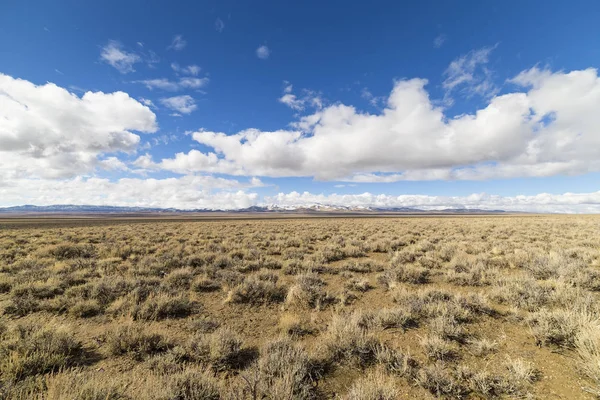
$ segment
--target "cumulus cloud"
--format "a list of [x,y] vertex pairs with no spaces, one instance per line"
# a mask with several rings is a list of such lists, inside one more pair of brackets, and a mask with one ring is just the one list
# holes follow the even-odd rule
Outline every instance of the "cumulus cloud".
[[115,160],[102,162],[98,161],[102,155],[120,152],[133,152],[140,142],[140,137],[131,131],[146,132],[154,132],[158,129],[155,115],[149,108],[123,92],[106,93],[100,92],[87,92],[80,97],[54,84],[36,85],[28,81],[0,74],[0,168],[0,177],[68,177],[91,171],[96,167],[111,166],[111,169],[118,165]]
[[305,176],[323,180],[374,181],[476,179],[546,176],[561,174],[578,174],[600,170],[600,137],[597,133],[600,128],[600,80],[595,69],[566,72],[554,72],[533,68],[518,75],[510,82],[520,86],[518,91],[491,98],[486,106],[473,113],[449,118],[441,107],[435,106],[425,89],[426,79],[413,79],[396,82],[383,110],[376,114],[365,113],[345,104],[334,104],[301,118],[289,129],[267,132],[249,128],[232,135],[202,130],[191,134],[194,140],[213,149],[208,153],[179,154],[180,161],[187,158],[188,170],[233,172],[240,175],[280,177],[289,176]]
[[262,45],[257,48],[256,53],[257,57],[261,59],[268,59],[270,55],[271,52],[269,48],[265,45]]
[[172,110],[182,114],[189,114],[198,108],[195,102],[194,98],[188,95],[183,95],[181,96],[177,96],[166,98],[161,98],[160,101],[163,105]]
[[100,59],[115,68],[121,73],[124,74],[135,71],[134,64],[142,61],[142,58],[137,54],[133,52],[129,52],[125,50],[120,42],[111,39],[104,47],[102,47]]
[[175,35],[173,39],[171,44],[167,49],[171,50],[179,51],[183,50],[186,46],[187,45],[187,41],[183,39],[183,35]]

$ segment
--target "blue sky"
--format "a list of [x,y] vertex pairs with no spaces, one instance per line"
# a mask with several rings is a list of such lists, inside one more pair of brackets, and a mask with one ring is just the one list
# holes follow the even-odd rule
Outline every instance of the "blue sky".
[[600,107],[600,87],[596,69],[600,63],[600,3],[592,1],[556,2],[427,1],[423,2],[262,2],[63,1],[43,2],[7,0],[0,7],[0,206],[23,204],[83,203],[181,207],[235,208],[264,203],[290,205],[317,202],[362,206],[460,206],[527,210],[600,212],[600,149],[600,121],[591,114]]

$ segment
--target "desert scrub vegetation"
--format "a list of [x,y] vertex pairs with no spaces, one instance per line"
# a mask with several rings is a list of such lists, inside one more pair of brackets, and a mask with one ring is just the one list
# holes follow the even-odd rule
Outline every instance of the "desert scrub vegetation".
[[335,218],[182,220],[156,219],[16,219],[0,221],[0,399],[255,399],[542,398],[592,399],[600,395],[600,216],[479,216],[426,218]]

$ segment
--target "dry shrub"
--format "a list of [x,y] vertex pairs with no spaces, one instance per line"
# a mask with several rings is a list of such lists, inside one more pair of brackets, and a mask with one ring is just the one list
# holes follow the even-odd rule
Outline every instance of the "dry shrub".
[[327,296],[322,289],[324,282],[316,274],[311,273],[307,274],[298,275],[296,279],[296,283],[291,286],[286,297],[286,305],[302,308],[318,308],[323,303]]
[[322,341],[328,359],[332,361],[349,361],[363,366],[371,364],[375,361],[375,356],[379,342],[375,337],[367,333],[360,323],[360,314],[346,315],[335,314],[332,318],[324,335]]
[[160,294],[156,295],[152,295],[142,303],[142,305],[134,308],[132,315],[135,320],[161,320],[169,318],[183,318],[192,314],[197,307],[197,304],[189,300],[188,296],[182,295],[174,297],[164,294]]
[[494,289],[491,296],[493,300],[523,309],[529,311],[534,311],[549,303],[552,293],[552,289],[550,286],[541,284],[534,279],[520,278],[518,279],[504,279],[500,280]]
[[89,258],[95,256],[95,249],[93,245],[89,244],[88,245],[67,243],[60,244],[43,249],[42,254],[47,254],[59,260],[73,259],[78,258]]
[[116,316],[126,316],[130,317],[134,320],[151,321],[162,320],[172,318],[184,318],[194,313],[198,309],[198,304],[192,301],[185,295],[181,295],[173,297],[165,293],[150,294],[147,298],[145,295],[140,298],[134,292],[129,295],[116,301],[107,308],[106,313]]
[[350,388],[348,394],[343,398],[347,400],[394,400],[399,398],[400,394],[395,378],[386,374],[379,370],[371,372],[355,381]]
[[538,345],[554,344],[559,346],[574,347],[577,335],[582,327],[589,324],[591,317],[571,310],[562,310],[562,309],[551,311],[544,309],[531,315],[528,320],[531,331]]
[[98,373],[74,371],[55,375],[47,380],[48,393],[42,398],[49,400],[75,399],[82,400],[123,400],[127,399],[162,400],[194,400],[198,399],[209,400],[219,400],[221,384],[210,372],[202,370],[193,370],[189,369],[165,375],[152,373],[143,374],[139,372],[125,375],[113,375],[106,372]]
[[587,324],[580,330],[575,339],[575,348],[579,358],[580,369],[591,382],[593,386],[587,390],[597,396],[600,396],[600,326],[596,320]]
[[185,347],[188,356],[194,361],[209,364],[215,371],[220,371],[238,368],[249,361],[244,357],[248,354],[242,350],[243,342],[239,336],[231,330],[227,328],[220,328],[210,334],[198,334],[189,339]]
[[408,378],[413,380],[420,366],[417,360],[416,360],[408,354],[406,354],[381,344],[377,346],[375,357],[378,364],[387,370],[387,371],[396,375]]
[[384,329],[394,328],[398,328],[407,329],[411,327],[415,327],[418,323],[418,317],[414,316],[411,312],[401,307],[397,307],[392,309],[383,309],[378,312],[375,316],[375,323],[379,326]]
[[126,394],[129,383],[120,376],[115,376],[104,373],[97,373],[74,370],[76,371],[65,372],[49,376],[46,380],[45,384],[47,388],[47,392],[43,398],[46,400],[62,400],[67,399],[90,400],[127,400],[131,398]]
[[266,345],[261,351],[261,355],[257,362],[241,376],[245,383],[238,394],[238,398],[275,399],[294,399],[303,400],[316,399],[315,388],[313,384],[315,377],[315,370],[305,350],[288,339],[280,338]]
[[379,272],[384,270],[385,268],[383,264],[374,261],[368,260],[364,261],[360,261],[354,261],[350,262],[344,266],[344,270],[345,269],[352,272],[360,273],[364,273]]
[[428,335],[424,337],[420,340],[420,344],[423,348],[428,358],[435,360],[441,360],[441,361],[454,359],[458,357],[458,349],[456,345],[452,343],[447,341],[442,337],[436,334],[432,335]]
[[53,326],[17,325],[13,330],[9,332],[0,344],[0,374],[2,380],[17,381],[37,375],[56,371],[60,369],[70,367],[82,362],[85,356],[82,345],[73,335],[66,326]]
[[193,280],[191,287],[193,291],[201,293],[212,292],[217,291],[221,289],[221,285],[216,281],[212,279],[207,276],[198,276]]
[[68,311],[70,315],[80,318],[87,318],[95,316],[102,313],[102,308],[96,300],[83,300],[77,302],[70,307]]
[[437,362],[434,364],[423,367],[419,370],[416,376],[416,383],[422,387],[428,390],[433,394],[439,397],[448,397],[459,398],[463,397],[468,390],[457,378],[454,372],[445,367],[442,362]]
[[520,358],[513,359],[509,358],[505,364],[508,374],[506,381],[505,391],[508,393],[517,394],[522,394],[526,392],[532,384],[540,378],[540,373],[531,363]]
[[200,317],[195,319],[190,320],[187,324],[188,327],[191,331],[201,333],[210,333],[216,330],[221,324],[216,320],[205,316]]
[[69,297],[96,300],[101,305],[106,306],[118,298],[123,296],[130,292],[135,287],[136,283],[117,276],[113,276],[109,277],[104,277],[99,279],[94,282],[87,283],[81,286],[70,288],[64,293]]
[[166,288],[176,291],[187,290],[190,288],[190,285],[193,278],[193,271],[189,268],[181,268],[171,271],[165,278],[163,284]]
[[129,323],[124,325],[120,325],[117,329],[108,332],[106,336],[106,343],[109,354],[117,356],[122,355],[130,355],[136,359],[140,360],[150,355],[166,351],[173,346],[171,342],[158,333],[154,333],[146,329],[142,326]]
[[453,316],[449,315],[440,315],[432,320],[430,327],[430,331],[434,334],[439,336],[444,339],[451,340],[461,343],[465,343],[468,335],[464,328]]
[[400,282],[416,284],[424,284],[429,282],[431,274],[430,270],[422,267],[411,264],[406,264],[404,265],[400,265],[383,273],[378,277],[378,281],[387,288],[392,288],[396,286],[396,284]]
[[405,264],[409,264],[413,263],[422,256],[422,252],[416,248],[412,246],[406,247],[393,253],[391,259],[391,266],[396,267],[401,266]]
[[350,290],[353,290],[361,292],[365,292],[373,288],[368,279],[352,279],[347,282],[346,281],[345,287]]
[[29,314],[40,310],[40,301],[31,296],[22,296],[11,299],[8,305],[6,305],[3,311],[4,314],[17,317],[21,317],[25,316]]
[[220,400],[220,385],[213,375],[208,371],[188,370],[178,374],[167,376],[163,380],[163,389],[158,389],[158,392],[150,393],[147,398],[159,400],[163,399],[168,400],[172,399],[191,400],[201,399],[204,400]]
[[253,276],[246,279],[240,284],[232,288],[229,292],[225,301],[229,303],[248,304],[277,303],[281,302],[285,299],[287,288],[280,286],[273,282],[268,280],[263,280],[257,276]]
[[456,285],[463,286],[486,286],[494,284],[497,281],[499,274],[498,270],[494,268],[489,268],[481,263],[477,263],[474,267],[467,271],[461,272],[449,271],[446,276],[447,281]]
[[12,288],[13,282],[13,280],[8,276],[3,273],[1,274],[0,275],[0,294],[2,294],[10,292]]
[[60,286],[60,282],[55,279],[45,282],[30,282],[13,287],[11,294],[14,298],[23,297],[32,297],[36,299],[47,299],[52,298],[63,293],[64,289]]
[[494,341],[490,340],[486,338],[472,338],[468,340],[469,347],[469,351],[474,355],[480,357],[486,356],[493,353],[497,352],[498,348],[498,343]]
[[281,331],[292,338],[297,338],[302,337],[313,332],[313,329],[309,323],[309,322],[302,318],[297,315],[288,313],[281,314],[279,321],[279,327]]

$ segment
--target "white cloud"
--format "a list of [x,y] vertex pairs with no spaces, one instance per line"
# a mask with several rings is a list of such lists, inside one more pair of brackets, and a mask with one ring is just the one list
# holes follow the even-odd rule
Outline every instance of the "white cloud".
[[0,206],[7,206],[27,204],[43,205],[66,204],[129,206],[189,209],[203,208],[214,209],[236,209],[249,207],[256,204],[259,195],[247,192],[243,189],[262,185],[261,181],[254,178],[247,182],[207,176],[186,176],[178,178],[155,179],[123,178],[113,182],[107,179],[78,177],[73,179],[65,180],[32,179],[12,180],[0,183]]
[[177,73],[181,73],[189,75],[197,76],[200,72],[202,68],[197,65],[191,65],[183,67],[182,67],[177,63],[173,62],[175,63],[171,63],[171,68]]
[[111,40],[101,49],[101,60],[116,68],[120,73],[124,74],[136,71],[133,67],[135,63],[141,62],[142,58],[138,54],[124,50],[121,44],[117,41]]
[[296,111],[301,111],[305,109],[307,105],[319,109],[323,107],[323,101],[318,93],[311,90],[305,89],[302,90],[303,96],[299,97],[292,93],[293,89],[293,85],[288,82],[289,81],[284,81],[284,85],[283,94],[278,100],[280,103],[284,104],[292,109]]
[[198,108],[194,99],[188,95],[183,95],[181,96],[176,96],[168,98],[161,98],[160,101],[163,105],[170,109],[182,114],[189,114]]
[[35,177],[68,177],[91,171],[95,168],[110,165],[116,166],[115,161],[99,162],[102,155],[119,152],[133,152],[140,142],[140,137],[131,131],[152,132],[157,131],[156,116],[150,109],[123,92],[106,93],[100,92],[87,92],[80,97],[52,83],[38,86],[26,80],[16,79],[0,73],[0,169],[0,178]]
[[154,65],[160,62],[160,58],[154,51],[150,50],[149,50],[147,54],[142,53],[144,58],[144,62],[146,63],[148,67],[153,68],[155,68]]
[[270,50],[266,45],[262,45],[257,48],[256,53],[257,57],[261,59],[268,59],[270,55],[271,51]]
[[100,161],[99,163],[102,168],[102,169],[109,170],[116,170],[127,171],[128,169],[127,165],[116,157],[109,157],[105,159]]
[[171,49],[176,51],[180,51],[184,49],[187,45],[187,41],[184,40],[182,35],[175,35],[173,39],[171,45],[166,49]]
[[210,79],[206,78],[184,77],[179,80],[179,86],[183,88],[194,89],[200,88],[206,86]]
[[361,92],[361,97],[367,100],[372,106],[377,107],[381,104],[385,104],[385,100],[386,100],[384,96],[374,96],[367,88],[363,88]]
[[298,99],[295,94],[289,93],[285,93],[283,96],[278,99],[278,101],[297,111],[300,111],[304,109],[304,100],[302,99]]
[[450,96],[454,92],[458,92],[469,98],[476,95],[486,98],[490,98],[494,96],[499,92],[499,88],[495,85],[492,79],[492,72],[487,66],[491,52],[496,48],[497,45],[492,47],[486,47],[472,51],[453,60],[444,72],[445,79],[443,83],[443,87],[446,91],[446,101],[451,102]]
[[177,91],[180,87],[178,83],[165,78],[156,78],[158,79],[153,79],[134,81],[134,83],[140,83],[144,85],[151,90],[155,89],[159,89],[169,91]]
[[183,73],[185,73],[191,75],[196,76],[200,73],[201,69],[199,66],[195,65],[190,65],[184,68],[183,69]]
[[283,193],[263,199],[266,204],[275,204],[281,206],[308,206],[316,203],[339,206],[388,208],[395,207],[410,207],[431,210],[437,210],[447,208],[463,208],[531,212],[591,213],[600,213],[600,191],[591,193],[575,193],[553,194],[543,193],[535,195],[501,196],[482,193],[463,196],[394,195],[365,193],[359,194],[334,194],[328,195],[305,192],[301,193],[295,192]]
[[216,154],[212,153],[206,154],[194,149],[186,153],[176,153],[174,158],[163,159],[159,163],[155,163],[149,153],[139,157],[133,164],[139,168],[149,171],[165,170],[182,174],[192,174],[200,171],[208,173],[223,173],[233,175],[244,175],[244,171],[235,166],[234,164],[218,158]]
[[439,34],[434,40],[433,43],[434,48],[441,48],[446,41],[447,39],[447,35],[443,34]]
[[201,88],[205,86],[209,83],[209,78],[205,77],[204,78],[188,77],[183,77],[176,81],[173,81],[166,78],[162,78],[143,80],[134,81],[134,83],[138,83],[142,84],[151,90],[158,89],[168,91],[177,91],[185,89],[197,89]]
[[218,17],[215,21],[215,29],[220,33],[224,30],[225,26],[224,22],[219,18]]
[[139,100],[141,103],[148,107],[152,109],[156,109],[157,108],[155,105],[152,100],[146,98],[140,97]]
[[151,178],[124,178],[113,181],[94,177],[86,178],[80,177],[64,180],[42,179],[11,179],[0,181],[0,207],[27,204],[45,205],[66,204],[129,206],[189,209],[205,208],[210,209],[240,209],[255,205],[308,206],[316,203],[323,204],[356,207],[412,207],[430,210],[449,208],[470,208],[513,211],[577,213],[600,213],[600,192],[552,194],[544,193],[534,195],[502,196],[479,193],[463,196],[394,195],[365,193],[357,194],[320,194],[291,192],[279,194],[261,199],[257,193],[247,192],[250,188],[264,186],[260,179],[254,178],[244,181],[206,176],[189,175],[178,178],[155,179]]
[[[209,154],[194,153],[194,158],[189,157],[188,170],[234,173],[240,175],[281,177],[286,176],[307,176],[322,180],[371,181],[478,179],[547,176],[562,174],[579,174],[600,170],[600,112],[600,80],[595,69],[554,73],[533,68],[518,75],[512,82],[521,85],[521,91],[493,97],[485,108],[449,119],[442,108],[434,106],[425,89],[426,80],[414,79],[396,82],[384,110],[377,114],[363,113],[350,106],[335,104],[303,117],[293,125],[296,129],[268,132],[250,128],[233,135],[201,130],[192,135],[194,140],[213,149]],[[181,159],[190,156],[182,153],[177,156]]]

